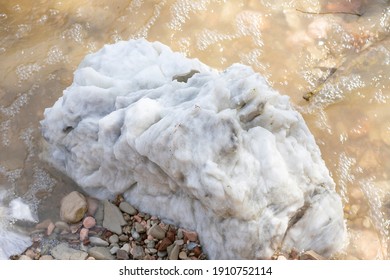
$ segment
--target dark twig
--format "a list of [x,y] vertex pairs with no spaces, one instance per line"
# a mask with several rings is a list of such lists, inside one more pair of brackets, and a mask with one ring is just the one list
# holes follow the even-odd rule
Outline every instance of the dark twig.
[[296,11],[307,14],[316,15],[320,15],[335,14],[339,14],[352,15],[357,16],[359,17],[363,15],[359,13],[349,12],[340,11],[328,12],[311,12],[305,11],[298,9],[296,9]]

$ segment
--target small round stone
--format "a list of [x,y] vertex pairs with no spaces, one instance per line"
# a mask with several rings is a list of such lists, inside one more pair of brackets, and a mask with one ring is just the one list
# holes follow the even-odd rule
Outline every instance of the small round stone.
[[84,218],[83,222],[83,226],[88,229],[89,229],[95,226],[96,224],[96,222],[95,218],[91,217],[92,216],[88,216]]
[[69,223],[76,223],[80,221],[82,219],[88,208],[86,198],[80,193],[76,191],[73,191],[63,198],[61,202],[60,211],[60,215],[62,220]]
[[123,212],[127,213],[131,215],[133,215],[137,214],[138,211],[131,205],[127,202],[124,201],[119,204],[119,209]]

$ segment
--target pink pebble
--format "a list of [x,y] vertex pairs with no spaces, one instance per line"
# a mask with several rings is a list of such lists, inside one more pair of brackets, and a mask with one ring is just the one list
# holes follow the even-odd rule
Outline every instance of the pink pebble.
[[89,229],[95,226],[96,225],[96,221],[93,217],[89,216],[87,216],[83,221],[83,226],[88,229]]
[[136,215],[135,214],[134,218],[137,222],[141,223],[142,219],[140,216]]
[[82,228],[80,231],[80,240],[83,241],[88,238],[89,231],[90,230],[86,228]]
[[47,228],[47,235],[50,236],[55,228],[54,222],[53,224],[51,221]]

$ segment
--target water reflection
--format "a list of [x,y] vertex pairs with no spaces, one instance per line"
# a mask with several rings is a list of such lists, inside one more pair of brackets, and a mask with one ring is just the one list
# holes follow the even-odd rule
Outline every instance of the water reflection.
[[[390,30],[390,2],[385,0],[328,1],[316,0],[285,1],[256,0],[240,1],[207,0],[119,1],[82,1],[19,0],[0,2],[0,186],[10,193],[9,197],[20,196],[38,209],[40,218],[55,218],[59,198],[71,189],[77,188],[70,180],[49,167],[40,159],[41,137],[38,125],[45,107],[50,107],[72,80],[73,72],[85,54],[98,50],[103,44],[140,37],[156,40],[214,67],[222,69],[235,62],[246,63],[264,75],[273,86],[282,93],[289,95],[296,106],[303,113],[321,149],[325,160],[336,182],[345,204],[345,215],[350,234],[350,244],[340,258],[389,258],[390,188],[389,174],[390,136],[389,108],[390,82],[390,45],[388,37]],[[310,92],[314,93],[309,103],[301,97]]]

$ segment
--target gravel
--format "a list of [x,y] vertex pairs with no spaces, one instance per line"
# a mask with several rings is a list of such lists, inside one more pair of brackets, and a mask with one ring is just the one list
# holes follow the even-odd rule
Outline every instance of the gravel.
[[[208,258],[201,249],[202,247],[195,232],[164,223],[157,217],[140,211],[124,201],[122,196],[118,196],[114,201],[96,201],[92,198],[86,197],[87,202],[94,201],[94,203],[88,203],[88,207],[93,207],[87,210],[82,218],[73,223],[66,220],[53,221],[48,220],[38,223],[36,227],[30,229],[33,245],[26,249],[26,251],[19,255],[12,256],[11,259],[18,260],[28,259],[35,260],[42,260],[57,259],[62,260],[69,259],[88,260],[92,259],[101,260],[129,260],[133,259],[140,260],[159,260],[170,259],[203,260]],[[73,193],[74,197],[81,197],[81,195]],[[199,252],[195,252],[193,248],[198,248]],[[67,212],[62,214],[66,216]]]

